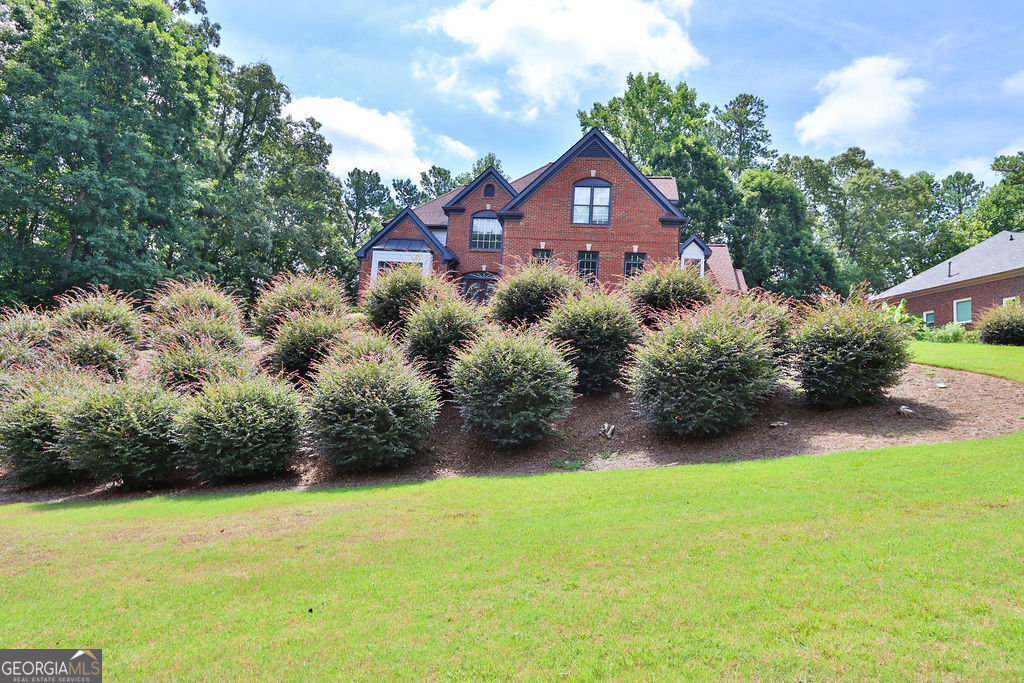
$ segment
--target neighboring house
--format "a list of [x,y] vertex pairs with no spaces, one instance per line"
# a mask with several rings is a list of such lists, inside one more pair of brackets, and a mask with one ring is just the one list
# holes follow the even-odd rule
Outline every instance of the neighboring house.
[[716,279],[725,290],[746,291],[742,272],[734,268],[727,245],[707,244],[685,232],[687,220],[677,207],[678,193],[675,178],[664,176],[646,177],[595,127],[556,160],[510,183],[490,167],[470,183],[417,207],[404,209],[358,250],[361,292],[385,269],[397,263],[416,262],[426,270],[450,274],[468,295],[484,296],[503,269],[528,260],[552,259],[577,269],[582,276],[601,283],[619,284],[649,264],[667,261],[701,269],[702,274]]
[[908,313],[922,316],[926,325],[940,326],[953,322],[968,325],[987,308],[1004,304],[1013,299],[1024,296],[1024,232],[1003,231],[951,258],[875,296],[894,304],[905,299]]

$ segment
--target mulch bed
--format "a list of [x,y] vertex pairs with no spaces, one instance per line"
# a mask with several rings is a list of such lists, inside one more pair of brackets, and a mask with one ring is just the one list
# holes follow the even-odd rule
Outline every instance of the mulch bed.
[[[823,410],[807,407],[793,384],[786,384],[761,409],[748,426],[716,439],[686,440],[650,431],[634,413],[626,394],[579,398],[571,415],[556,427],[555,434],[534,445],[508,452],[462,431],[462,422],[456,406],[447,404],[418,456],[394,470],[372,473],[335,474],[309,449],[297,455],[289,471],[278,478],[256,484],[210,487],[186,481],[149,493],[122,493],[114,484],[22,489],[0,482],[0,504],[27,501],[46,502],[118,499],[150,494],[231,493],[397,483],[460,476],[518,475],[580,469],[604,470],[758,459],[902,445],[936,443],[995,436],[1024,430],[1024,385],[975,373],[912,365],[884,403],[856,408]],[[610,440],[600,433],[606,423],[616,427]],[[899,407],[908,406],[916,415],[907,418]],[[785,421],[785,427],[769,426]]]

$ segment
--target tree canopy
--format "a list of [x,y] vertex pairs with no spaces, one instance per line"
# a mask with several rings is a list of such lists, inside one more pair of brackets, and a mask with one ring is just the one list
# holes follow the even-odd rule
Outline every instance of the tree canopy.
[[[277,272],[326,270],[354,287],[357,269],[353,251],[400,210],[448,193],[492,166],[504,176],[501,160],[491,151],[460,174],[434,164],[415,178],[384,178],[374,169],[353,168],[341,179],[329,167],[332,149],[316,119],[296,120],[284,114],[292,94],[267,62],[237,65],[217,52],[220,27],[208,19],[202,0],[10,0],[0,5],[0,304],[41,302],[70,287],[98,283],[131,290],[148,288],[164,277],[206,274],[247,297]],[[751,283],[790,294],[809,294],[819,283],[845,287],[866,280],[881,289],[1003,230],[1024,226],[1024,152],[995,158],[992,167],[1002,178],[990,189],[962,170],[942,178],[881,168],[863,150],[853,147],[829,159],[775,153],[767,127],[768,105],[758,96],[743,92],[723,106],[710,106],[686,83],[671,84],[655,73],[628,75],[623,93],[576,114],[583,131],[597,125],[643,172],[675,176],[688,228],[709,241],[725,240]]]

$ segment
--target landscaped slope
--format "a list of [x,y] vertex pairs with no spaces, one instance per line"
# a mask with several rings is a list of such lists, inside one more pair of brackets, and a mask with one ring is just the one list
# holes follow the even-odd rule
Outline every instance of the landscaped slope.
[[1024,672],[1024,571],[1024,434],[982,441],[731,464],[511,478],[468,478],[380,488],[151,499],[109,504],[0,507],[0,569],[5,597],[0,606],[0,646],[104,648],[107,672],[115,677],[303,677],[576,676],[648,674],[795,678],[932,677],[947,675],[1010,679]]

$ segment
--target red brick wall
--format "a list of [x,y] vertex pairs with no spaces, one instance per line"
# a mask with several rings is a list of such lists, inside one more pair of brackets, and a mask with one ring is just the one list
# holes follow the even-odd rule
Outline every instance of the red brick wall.
[[494,197],[484,197],[483,192],[488,183],[484,182],[462,201],[465,210],[460,213],[451,213],[449,217],[446,246],[456,254],[460,261],[455,272],[459,276],[469,272],[484,271],[498,273],[501,265],[502,251],[474,250],[469,249],[472,215],[477,212],[489,210],[497,212],[511,200],[511,196],[498,184],[494,183],[495,193]]
[[[617,162],[610,158],[594,158],[578,157],[568,163],[552,178],[525,201],[521,208],[524,214],[521,222],[505,221],[503,267],[507,269],[519,260],[529,260],[541,241],[545,242],[545,248],[553,250],[553,258],[575,269],[578,251],[587,250],[587,243],[591,244],[591,251],[599,251],[599,282],[621,284],[623,276],[624,255],[638,244],[638,252],[647,253],[647,264],[678,260],[678,227],[662,225],[658,220],[666,213]],[[571,224],[573,185],[578,181],[591,178],[591,169],[596,171],[596,177],[612,183],[610,221],[607,226],[585,226]]]
[[1017,276],[938,292],[905,297],[894,297],[889,301],[898,304],[901,299],[906,299],[907,312],[914,315],[921,315],[926,311],[933,310],[935,314],[935,325],[939,327],[953,321],[953,300],[972,298],[972,319],[977,320],[984,310],[996,305],[1001,305],[1004,298],[1016,296],[1024,297],[1024,275]]

